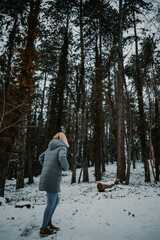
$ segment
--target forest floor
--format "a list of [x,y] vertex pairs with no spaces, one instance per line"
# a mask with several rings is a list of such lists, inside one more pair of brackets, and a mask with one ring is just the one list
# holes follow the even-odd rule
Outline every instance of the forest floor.
[[[136,163],[136,169],[131,168],[131,176],[129,185],[125,185],[119,184],[114,186],[110,189],[108,189],[101,193],[97,191],[97,183],[94,177],[94,167],[89,167],[89,174],[90,182],[70,185],[72,171],[64,172],[61,186],[60,203],[56,210],[53,220],[54,224],[60,227],[61,231],[44,239],[63,240],[136,240],[160,240],[160,183],[155,184],[153,180],[149,183],[144,183],[144,166],[140,163]],[[46,203],[46,193],[38,190],[39,176],[34,178],[34,182],[31,186],[27,184],[27,179],[25,179],[25,188],[18,190],[15,189],[16,180],[7,180],[5,192],[5,198],[8,198],[9,202],[5,203],[4,199],[0,198],[1,203],[0,210],[0,239],[5,240],[39,240],[39,230],[42,223],[42,218]],[[102,183],[111,184],[116,180],[116,164],[110,164],[106,166],[106,172],[103,177]],[[16,204],[21,204],[28,203],[32,207],[15,208]],[[79,175],[79,168],[77,171],[77,179]]]

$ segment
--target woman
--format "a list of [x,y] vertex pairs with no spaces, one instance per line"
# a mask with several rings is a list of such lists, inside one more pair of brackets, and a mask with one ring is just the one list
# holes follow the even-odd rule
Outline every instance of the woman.
[[44,191],[46,191],[47,195],[47,205],[44,212],[42,227],[40,229],[40,236],[47,236],[54,233],[59,230],[59,228],[52,225],[51,219],[56,208],[59,202],[59,199],[58,192],[60,192],[60,185],[62,176],[61,175],[62,170],[66,171],[69,170],[69,165],[67,159],[67,150],[69,146],[68,141],[64,133],[60,132],[58,132],[49,143],[47,150],[44,152],[39,156],[39,160],[42,166],[42,170],[39,185],[39,190]]

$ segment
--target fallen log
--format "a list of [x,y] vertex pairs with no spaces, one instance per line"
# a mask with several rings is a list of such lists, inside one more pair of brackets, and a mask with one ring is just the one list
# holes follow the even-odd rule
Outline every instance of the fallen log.
[[20,208],[27,207],[29,210],[31,207],[31,203],[27,201],[20,201],[22,202],[17,202],[15,206],[15,208]]
[[104,190],[108,188],[112,188],[115,184],[107,185],[108,184],[103,184],[99,182],[98,184],[97,182],[97,187],[99,192],[104,192]]

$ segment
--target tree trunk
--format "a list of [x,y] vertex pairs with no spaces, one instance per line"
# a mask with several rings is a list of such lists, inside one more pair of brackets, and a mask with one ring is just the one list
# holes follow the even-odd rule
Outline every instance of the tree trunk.
[[[4,191],[6,179],[8,168],[8,164],[9,160],[7,159],[7,155],[5,158],[4,154],[1,158],[0,156],[0,197],[4,197]],[[2,158],[3,156],[3,160]]]
[[15,39],[17,32],[17,17],[16,15],[15,20],[13,26],[13,28],[9,35],[9,39],[8,48],[9,51],[8,58],[7,70],[6,75],[5,90],[5,95],[7,98],[7,91],[9,86],[11,82],[10,83],[11,73],[11,64],[12,58],[14,51],[14,47]]
[[122,44],[122,18],[123,20],[122,0],[119,0],[119,37],[118,56],[118,80],[117,84],[118,90],[117,88],[118,96],[118,133],[117,160],[117,177],[122,183],[125,179],[125,164],[124,145],[124,106],[123,93],[124,73],[123,61]]
[[56,102],[58,97],[58,93],[57,86],[55,89],[54,87],[52,83],[51,82],[50,89],[48,100],[48,106],[47,117],[46,130],[47,132],[45,141],[46,145],[48,144],[48,140],[53,138],[53,136],[57,133],[56,126],[56,116],[57,118],[56,111]]
[[155,127],[156,125],[155,129],[156,127],[155,132],[155,141],[154,148],[155,156],[155,160],[156,176],[156,180],[159,181],[160,169],[159,171],[160,165],[160,127],[159,112],[159,107],[158,98],[156,98],[155,101]]
[[80,0],[80,36],[81,54],[81,63],[80,78],[80,82],[82,82],[82,118],[82,134],[83,158],[82,162],[83,172],[83,182],[87,182],[89,181],[88,170],[88,163],[86,155],[86,151],[87,137],[87,129],[86,112],[86,100],[85,85],[85,81],[84,74],[85,76],[84,63],[85,56],[84,53],[84,48],[83,31],[83,11],[82,13],[83,5],[82,0]]
[[32,151],[33,150],[32,147],[33,142],[32,137],[32,125],[31,116],[31,112],[29,112],[27,116],[27,127],[26,142],[26,155],[28,175],[28,184],[32,184],[34,182],[33,177],[33,166]]
[[152,130],[152,137],[153,147],[155,159],[155,163],[156,177],[156,181],[159,181],[159,177],[160,171],[159,172],[160,162],[160,139],[159,141],[160,137],[160,130],[159,113],[159,106],[157,97],[155,100],[155,126]]
[[[81,100],[80,89],[82,88],[78,87],[78,69],[77,71],[77,85],[76,89],[77,95],[76,112],[76,125],[75,134],[74,149],[73,159],[72,168],[72,177],[71,182],[72,184],[76,182],[76,169],[77,165],[78,147],[79,131],[79,116],[80,100]],[[81,86],[81,81],[80,84]]]
[[58,79],[57,78],[58,90],[57,88],[58,95],[56,100],[57,100],[56,104],[57,110],[56,115],[57,113],[56,124],[56,131],[58,131],[58,132],[62,130],[62,124],[64,116],[63,108],[64,102],[64,92],[66,85],[67,64],[68,46],[68,32],[67,34],[68,29],[67,28],[64,38],[64,42],[62,48],[59,64]]
[[101,131],[100,132],[100,136],[101,154],[101,162],[102,166],[101,167],[102,173],[105,172],[105,162],[104,145],[104,114],[102,105],[103,99],[103,86],[102,82],[103,76],[102,57],[102,32],[101,23],[100,21],[100,25],[99,40],[99,83],[100,87],[99,92],[100,96],[99,97],[99,105],[98,103],[99,109],[99,119]]
[[83,150],[83,162],[82,160],[83,164],[82,162],[83,172],[83,182],[89,182],[88,167],[87,153],[87,128],[86,113],[86,108],[84,107],[82,114],[82,134]]
[[79,111],[77,108],[76,115],[76,129],[75,134],[74,149],[73,159],[72,166],[72,175],[71,184],[76,183],[76,175],[77,159],[77,154],[78,138],[78,133],[79,117]]
[[64,35],[64,41],[61,50],[59,61],[58,77],[57,77],[55,85],[51,83],[50,90],[50,99],[49,104],[48,119],[46,127],[47,129],[47,140],[52,139],[54,135],[58,132],[62,131],[62,127],[64,119],[64,96],[65,90],[67,83],[66,84],[67,78],[66,76],[67,72],[67,68],[68,42],[68,29],[66,29],[66,31]]
[[[36,141],[37,147],[37,158],[38,158],[41,152],[41,140],[44,133],[43,118],[44,105],[45,99],[46,82],[47,80],[47,74],[45,71],[44,81],[43,90],[41,103],[40,112],[38,119],[37,135],[37,143]],[[35,124],[36,120],[34,117],[34,122]],[[36,110],[35,113],[36,115]]]
[[108,93],[106,98],[107,104],[108,102],[109,114],[109,130],[108,149],[109,147],[108,152],[109,156],[108,157],[110,162],[112,163],[116,160],[116,156],[117,138],[117,127],[114,119],[116,119],[116,113],[114,113],[118,111],[115,111],[114,106],[112,99],[112,92],[111,83],[110,74],[110,70],[108,70]]
[[104,132],[103,123],[103,118],[102,99],[102,69],[100,56],[98,52],[97,42],[97,38],[96,40],[95,55],[95,81],[93,82],[92,91],[92,98],[93,104],[92,102],[93,114],[93,127],[94,125],[93,134],[93,150],[92,148],[93,154],[93,159],[95,163],[95,177],[97,181],[101,180],[102,174],[102,161],[103,141],[103,130]]
[[152,121],[153,115],[152,117],[153,113],[152,115],[153,109],[152,111],[153,105],[150,101],[149,103],[150,109],[150,122],[149,131],[150,145],[150,159],[151,167],[154,179],[156,184],[157,184],[156,176],[154,170],[153,164],[155,161],[155,156],[152,140],[152,125],[153,119]]
[[24,130],[20,130],[21,132],[18,140],[17,143],[18,160],[17,165],[17,174],[16,185],[16,189],[19,189],[24,187],[24,164],[25,148],[25,137]]
[[127,150],[128,154],[127,161],[126,179],[126,183],[127,185],[129,184],[130,174],[131,157],[132,149],[132,137],[133,139],[132,132],[132,115],[131,111],[130,100],[126,84],[125,77],[124,79],[124,83],[126,92],[127,100],[127,112],[128,118],[127,116],[128,120],[128,139]]
[[138,48],[138,42],[137,33],[135,16],[135,12],[133,11],[134,29],[135,44],[136,58],[136,62],[137,76],[136,80],[137,94],[138,101],[139,115],[139,125],[138,123],[139,129],[138,127],[139,132],[141,147],[142,160],[144,164],[145,174],[145,182],[150,182],[150,174],[149,167],[147,150],[146,143],[146,127],[144,109],[143,104],[144,106],[143,99],[143,89],[142,82],[141,78],[139,61]]

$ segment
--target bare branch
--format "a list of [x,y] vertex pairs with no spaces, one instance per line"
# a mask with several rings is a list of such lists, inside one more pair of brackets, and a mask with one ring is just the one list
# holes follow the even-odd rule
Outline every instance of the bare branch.
[[22,105],[26,103],[23,101],[23,102],[12,109],[4,113],[4,116],[12,112],[18,108],[22,106],[24,106]]
[[0,130],[0,133],[9,128],[14,126],[15,125],[22,120],[20,119],[19,118],[16,122],[8,126],[3,128],[3,129]]

